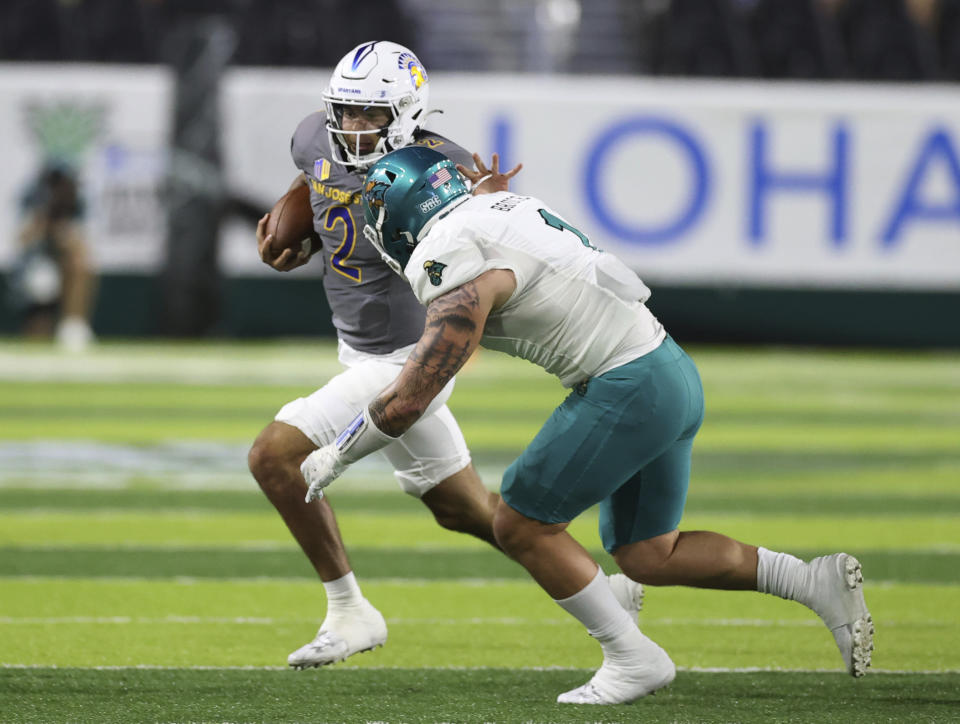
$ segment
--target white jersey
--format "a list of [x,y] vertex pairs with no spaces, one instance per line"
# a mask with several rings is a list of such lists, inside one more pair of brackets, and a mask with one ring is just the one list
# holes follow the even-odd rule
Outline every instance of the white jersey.
[[517,286],[509,301],[489,315],[481,342],[483,346],[526,359],[557,375],[566,388],[622,365],[655,350],[665,338],[665,330],[644,304],[651,293],[635,273],[614,256],[591,247],[587,238],[538,199],[502,192],[470,198],[437,221],[415,249],[404,271],[418,299],[424,305],[492,269],[508,269],[514,273]]

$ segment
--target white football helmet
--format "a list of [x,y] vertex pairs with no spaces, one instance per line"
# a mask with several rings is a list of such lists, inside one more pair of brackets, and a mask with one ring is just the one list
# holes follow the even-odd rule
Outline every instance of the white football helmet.
[[[388,152],[410,144],[416,131],[421,127],[427,114],[428,92],[427,74],[417,57],[408,48],[389,41],[373,41],[359,45],[342,58],[336,67],[323,96],[328,119],[327,127],[333,159],[339,163],[365,169]],[[380,131],[380,137],[374,149],[370,153],[360,154],[358,148],[358,137],[371,131],[345,131],[342,127],[343,110],[345,106],[384,108],[391,119]]]

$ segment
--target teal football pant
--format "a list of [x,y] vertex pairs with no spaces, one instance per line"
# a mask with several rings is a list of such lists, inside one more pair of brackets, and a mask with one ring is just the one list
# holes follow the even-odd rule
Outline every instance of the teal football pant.
[[669,336],[651,353],[579,385],[554,412],[531,443],[506,471],[500,493],[507,504],[527,517],[547,523],[568,522],[593,505],[599,504],[600,532],[605,550],[612,552],[621,545],[651,538],[676,529],[681,519],[689,483],[692,443],[704,417],[703,389],[694,363]]

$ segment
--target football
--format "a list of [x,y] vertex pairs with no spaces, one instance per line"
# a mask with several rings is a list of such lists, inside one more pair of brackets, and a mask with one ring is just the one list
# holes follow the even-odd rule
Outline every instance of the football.
[[313,228],[313,213],[308,186],[300,184],[289,191],[273,205],[266,227],[266,233],[275,235],[273,247],[278,252],[290,247],[294,252],[304,251],[309,255],[320,249],[321,240]]

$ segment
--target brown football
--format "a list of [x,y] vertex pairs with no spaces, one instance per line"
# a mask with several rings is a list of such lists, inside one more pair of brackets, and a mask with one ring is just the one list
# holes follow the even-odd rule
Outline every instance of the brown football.
[[321,242],[313,227],[313,212],[310,202],[309,187],[302,183],[289,191],[277,201],[271,210],[265,233],[274,235],[273,248],[279,252],[290,247],[294,252],[305,251],[309,254],[319,250]]

